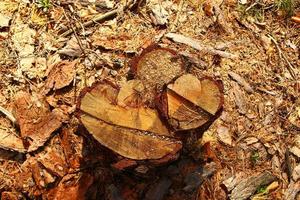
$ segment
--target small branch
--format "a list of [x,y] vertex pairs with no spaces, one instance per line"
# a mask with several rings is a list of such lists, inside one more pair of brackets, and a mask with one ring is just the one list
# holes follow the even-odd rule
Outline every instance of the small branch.
[[300,17],[296,16],[294,16],[290,19],[293,21],[299,24],[300,24]]
[[17,122],[14,116],[7,110],[1,106],[0,107],[0,112],[3,113],[15,126],[17,123]]
[[[84,23],[83,22],[83,27],[85,27],[85,28],[94,24],[95,23],[102,21],[108,18],[116,16],[119,13],[120,9],[118,8],[101,15],[103,14],[97,16],[90,20]],[[65,37],[73,33],[73,29],[64,30],[66,31],[61,34],[62,37]],[[76,24],[75,27],[78,28],[80,27],[80,24]],[[63,29],[62,31],[64,31]]]
[[210,46],[209,46],[202,44],[198,41],[192,38],[184,36],[184,35],[172,33],[169,33],[165,35],[167,38],[171,39],[176,42],[188,45],[197,50],[213,54],[214,55],[218,55],[222,57],[227,58],[234,59],[238,57],[237,55],[229,53],[224,51],[218,50]]
[[297,80],[297,77],[295,72],[294,69],[293,65],[290,63],[286,56],[282,51],[277,42],[271,35],[268,35],[269,37],[276,47],[279,55],[280,59],[283,59],[287,64],[287,69],[291,75],[294,80]]
[[177,9],[177,14],[174,22],[172,26],[171,31],[174,31],[177,26],[178,20],[179,22],[179,17],[181,14],[184,2],[184,0],[181,0],[179,6],[178,11]]

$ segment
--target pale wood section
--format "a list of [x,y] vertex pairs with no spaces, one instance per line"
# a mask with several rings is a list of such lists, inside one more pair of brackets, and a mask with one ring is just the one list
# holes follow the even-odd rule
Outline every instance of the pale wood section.
[[144,87],[141,81],[137,80],[130,80],[123,84],[122,87],[121,87],[117,97],[117,104],[123,107],[139,107],[142,102],[141,95],[144,89]]
[[168,88],[175,92],[186,99],[213,115],[220,109],[222,102],[222,94],[219,87],[215,81],[208,78],[205,78],[201,80],[199,80],[194,76],[190,74],[187,74],[180,77],[172,84],[168,85]]
[[154,136],[149,135],[145,134],[139,134],[139,131],[134,130],[126,128],[119,127],[115,125],[111,125],[104,122],[86,114],[82,114],[80,118],[82,122],[90,133],[103,145],[117,153],[127,158],[139,160],[150,159],[159,159],[169,154],[175,154],[181,147],[181,143],[176,142],[167,140],[163,140]]
[[8,130],[4,130],[0,128],[0,147],[7,150],[14,150],[20,152],[26,152],[26,150],[23,144],[23,142],[21,138],[16,136],[13,132],[11,132]]
[[112,93],[113,88],[106,85],[99,85],[98,87],[87,93],[81,100],[81,104],[80,109],[84,112],[99,119],[111,124],[124,127],[140,130],[147,131],[161,135],[170,135],[170,134],[167,128],[160,119],[157,111],[149,108],[139,107],[141,108],[127,108],[112,104],[114,98],[113,91]]
[[201,95],[198,99],[197,102],[200,107],[210,113],[214,115],[219,110],[222,105],[222,97],[223,95],[219,87],[215,81],[208,78],[206,79],[201,80],[202,90]]
[[185,130],[192,129],[199,127],[206,123],[208,121],[209,121],[210,117],[207,113],[203,113],[198,110],[193,109],[193,107],[191,107],[191,103],[188,102],[178,95],[177,95],[173,92],[169,90],[167,91],[168,107],[168,116],[170,117],[169,121],[175,129]]

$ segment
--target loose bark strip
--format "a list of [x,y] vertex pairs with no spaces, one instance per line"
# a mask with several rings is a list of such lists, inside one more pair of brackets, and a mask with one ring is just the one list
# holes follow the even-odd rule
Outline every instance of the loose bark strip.
[[228,74],[233,80],[237,81],[240,85],[244,87],[247,92],[252,93],[254,92],[253,88],[250,85],[244,78],[237,74],[233,72],[228,72]]
[[165,35],[167,38],[171,39],[176,42],[188,45],[197,50],[213,54],[214,55],[218,55],[225,58],[236,59],[238,56],[224,51],[218,50],[212,47],[202,44],[198,41],[189,37],[184,36],[184,35],[172,33],[169,33]]

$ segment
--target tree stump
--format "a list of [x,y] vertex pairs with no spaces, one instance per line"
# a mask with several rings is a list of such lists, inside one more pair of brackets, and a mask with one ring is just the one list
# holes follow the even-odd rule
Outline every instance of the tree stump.
[[92,87],[86,88],[82,91],[77,105],[78,113],[78,117],[87,130],[99,143],[125,159],[116,166],[130,166],[133,160],[138,161],[145,160],[156,161],[161,164],[165,163],[177,158],[183,145],[181,138],[177,136],[176,132],[193,130],[201,127],[205,124],[214,120],[217,113],[222,107],[223,103],[223,94],[221,84],[211,78],[207,77],[200,79],[193,75],[186,72],[185,66],[181,58],[177,56],[176,52],[168,49],[156,47],[150,47],[144,51],[141,55],[133,59],[132,64],[135,79],[128,81],[121,86],[115,83],[108,81],[97,82]]

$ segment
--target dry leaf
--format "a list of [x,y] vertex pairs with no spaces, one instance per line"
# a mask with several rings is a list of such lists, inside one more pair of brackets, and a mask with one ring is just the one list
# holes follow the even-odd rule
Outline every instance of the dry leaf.
[[[72,57],[78,57],[83,53],[81,48],[78,42],[78,41],[74,35],[67,43],[65,47],[58,51],[59,54],[66,55]],[[84,40],[79,41],[81,42],[82,48],[87,48],[87,42]]]
[[54,113],[50,111],[49,107],[45,100],[40,96],[36,94],[31,94],[23,92],[19,92],[16,96],[15,103],[15,115],[18,123],[20,127],[20,134],[23,140],[24,140],[25,146],[29,152],[37,149],[45,143],[50,137],[52,133],[60,127],[62,123],[61,121],[61,117]]
[[43,92],[47,93],[52,89],[57,90],[69,85],[71,83],[75,76],[75,66],[77,63],[77,61],[76,60],[71,62],[72,61],[66,61],[64,60],[54,65],[49,73],[49,74],[45,83],[45,91]]

